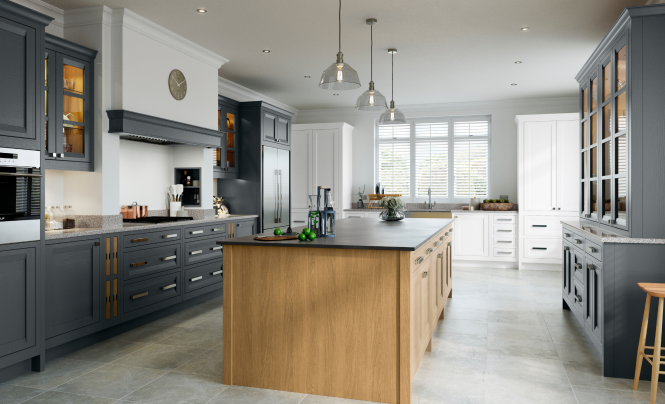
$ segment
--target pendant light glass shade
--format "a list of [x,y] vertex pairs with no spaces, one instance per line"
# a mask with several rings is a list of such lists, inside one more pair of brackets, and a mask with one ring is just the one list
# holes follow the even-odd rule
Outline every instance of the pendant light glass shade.
[[356,109],[367,111],[383,111],[387,109],[386,98],[379,92],[375,90],[373,79],[373,25],[377,23],[376,19],[371,18],[366,20],[366,24],[370,25],[371,33],[371,46],[370,50],[371,70],[371,77],[368,90],[364,92],[357,98]]
[[319,84],[319,88],[330,90],[350,90],[360,88],[361,84],[356,71],[343,61],[343,55],[341,51],[341,0],[339,0],[339,49],[336,62],[329,66],[322,74]]
[[[395,107],[394,98],[390,104],[390,108],[380,116],[378,124],[381,125],[399,125],[407,123],[404,114]],[[396,53],[396,49],[389,49],[388,52],[391,53],[391,65],[392,73],[391,71],[392,81],[392,91],[394,91],[394,54]]]

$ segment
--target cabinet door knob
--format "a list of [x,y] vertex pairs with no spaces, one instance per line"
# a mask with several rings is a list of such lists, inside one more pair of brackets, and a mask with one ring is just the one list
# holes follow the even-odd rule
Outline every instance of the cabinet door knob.
[[427,278],[428,274],[428,273],[429,272],[425,271],[422,276],[423,278]]
[[64,158],[65,156],[65,154],[64,153],[60,153],[59,156],[60,158]]
[[552,207],[552,210],[556,210],[556,208],[554,207]]
[[434,251],[433,250],[432,248],[428,248],[426,251],[426,254],[430,254]]

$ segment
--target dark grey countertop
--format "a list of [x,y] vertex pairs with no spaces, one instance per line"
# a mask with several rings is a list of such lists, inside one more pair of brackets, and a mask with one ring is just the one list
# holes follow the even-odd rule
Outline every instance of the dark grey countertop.
[[[407,251],[414,251],[454,221],[450,219],[406,219],[391,222],[367,218],[361,219],[338,219],[336,225],[336,237],[317,238],[313,241],[288,240],[280,241],[260,241],[254,240],[254,236],[250,236],[221,241],[217,244],[225,245],[265,246],[352,249],[369,249]],[[298,231],[303,228],[297,228],[293,231]]]
[[588,237],[599,242],[606,243],[616,243],[639,244],[665,244],[665,239],[657,239],[637,238],[620,235],[609,232],[607,230],[603,229],[598,226],[592,225],[578,221],[561,221],[562,225],[569,228],[583,236]]

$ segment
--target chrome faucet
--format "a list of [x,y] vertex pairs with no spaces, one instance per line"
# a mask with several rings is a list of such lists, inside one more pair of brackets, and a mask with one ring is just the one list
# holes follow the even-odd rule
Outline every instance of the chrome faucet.
[[431,187],[429,187],[428,190],[428,196],[429,200],[428,204],[427,201],[425,204],[427,208],[431,210],[435,205],[436,207],[436,201],[433,203],[432,204],[431,198],[432,194],[431,191]]

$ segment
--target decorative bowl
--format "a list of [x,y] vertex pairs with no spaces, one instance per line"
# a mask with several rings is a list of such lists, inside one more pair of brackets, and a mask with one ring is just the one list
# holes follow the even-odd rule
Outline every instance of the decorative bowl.
[[512,210],[513,206],[513,203],[482,203],[480,204],[481,210],[490,211],[508,211]]

